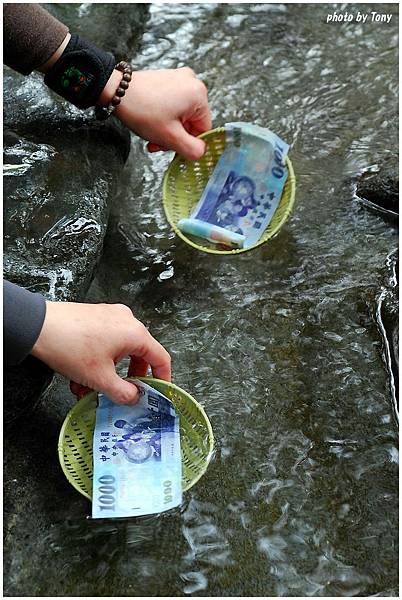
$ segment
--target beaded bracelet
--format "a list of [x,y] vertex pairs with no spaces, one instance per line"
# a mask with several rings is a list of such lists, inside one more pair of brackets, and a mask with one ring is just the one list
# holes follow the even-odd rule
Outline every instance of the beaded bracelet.
[[106,106],[95,106],[95,115],[98,120],[104,120],[110,117],[110,116],[118,105],[120,104],[121,100],[124,96],[128,88],[132,78],[132,72],[133,70],[130,64],[125,61],[120,61],[115,67],[115,69],[120,71],[123,73],[121,81],[110,103]]

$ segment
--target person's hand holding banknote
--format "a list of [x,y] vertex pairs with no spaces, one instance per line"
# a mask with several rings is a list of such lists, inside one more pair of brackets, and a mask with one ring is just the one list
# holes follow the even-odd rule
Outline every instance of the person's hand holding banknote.
[[[151,366],[153,377],[171,381],[171,362],[169,354],[161,344],[155,340],[144,325],[134,317],[130,308],[122,304],[94,304],[47,301],[45,321],[39,337],[31,353],[53,369],[73,381],[71,388],[73,393],[77,394],[77,389],[81,386],[103,392],[114,402],[121,404],[132,404],[138,401],[139,393],[137,389],[118,375],[114,365],[124,357],[129,356],[139,359]],[[145,374],[137,371],[137,375]]]

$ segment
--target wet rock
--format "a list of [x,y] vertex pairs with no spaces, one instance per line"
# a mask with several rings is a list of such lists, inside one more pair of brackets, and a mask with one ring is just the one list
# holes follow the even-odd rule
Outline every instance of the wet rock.
[[[383,340],[383,356],[389,375],[390,387],[395,418],[399,419],[399,405],[397,395],[399,376],[399,352],[398,319],[399,304],[398,297],[399,284],[398,279],[398,252],[393,250],[387,258],[386,271],[380,293],[378,294],[375,318]],[[398,156],[390,155],[387,159],[361,173],[355,188],[355,198],[370,210],[381,216],[395,227],[398,227],[399,205],[399,173]]]
[[[15,283],[41,293],[48,299],[70,301],[83,300],[91,282],[97,262],[101,254],[108,221],[109,205],[113,199],[120,181],[120,174],[130,149],[130,133],[114,117],[103,123],[95,121],[92,110],[82,112],[53,93],[43,83],[43,76],[37,73],[24,77],[6,68],[4,76],[4,276]],[[45,5],[49,10],[69,26],[71,31],[83,34],[99,45],[115,53],[117,58],[132,56],[139,44],[148,14],[148,5],[110,4]],[[30,361],[6,373],[5,389],[6,413],[11,399],[18,396],[18,406],[23,410],[28,410],[50,379],[49,370]],[[11,409],[6,419],[15,417],[15,411]]]
[[356,194],[367,207],[375,211],[392,220],[397,221],[399,212],[399,175],[397,157],[383,162],[380,166],[374,170],[368,170],[361,175],[357,185]]
[[7,168],[4,179],[4,271],[5,277],[32,290],[43,293],[48,299],[67,300],[83,299],[91,281],[94,269],[101,252],[108,219],[108,203],[115,193],[121,169],[129,149],[129,133],[123,130],[117,143],[118,131],[112,123],[102,126],[94,126],[77,121],[53,121],[49,129],[49,119],[41,118],[35,122],[20,124],[6,121],[4,162]]
[[383,340],[383,356],[389,375],[391,393],[394,405],[394,413],[397,419],[399,415],[399,401],[398,397],[399,377],[399,283],[398,279],[399,267],[399,260],[398,251],[394,251],[388,256],[386,266],[386,274],[382,288],[377,300],[376,320]]
[[114,54],[117,60],[130,59],[138,49],[149,14],[149,4],[89,3],[70,4],[55,3],[44,5],[45,8],[61,21],[69,26],[71,32],[81,35],[90,39],[93,43]]

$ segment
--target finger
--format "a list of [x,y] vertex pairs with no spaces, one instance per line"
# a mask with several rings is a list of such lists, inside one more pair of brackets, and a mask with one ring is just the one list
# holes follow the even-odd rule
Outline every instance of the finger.
[[91,388],[84,386],[73,381],[70,381],[70,390],[72,394],[76,396],[78,400],[82,398],[85,395],[93,391]]
[[171,359],[169,354],[164,347],[147,332],[148,334],[143,344],[142,348],[138,349],[138,347],[134,350],[136,359],[134,360],[142,359],[143,361],[151,366],[153,377],[169,381],[171,381]]
[[129,405],[138,403],[139,398],[139,391],[137,387],[131,383],[122,379],[113,369],[108,376],[107,381],[102,387],[102,392],[104,392],[108,398],[117,404],[125,404]]
[[180,121],[175,121],[170,125],[169,138],[173,149],[181,156],[189,160],[196,160],[202,157],[205,152],[206,147],[204,141],[188,133]]
[[205,133],[205,130],[203,128],[199,128],[196,124],[195,126],[191,123],[186,123],[188,124],[184,124],[186,131],[191,135],[195,137],[199,137],[202,133]]
[[149,365],[143,358],[139,358],[135,356],[131,356],[130,364],[128,370],[128,374],[127,372],[128,377],[145,377],[148,371]]
[[189,119],[190,127],[191,127],[191,131],[194,135],[198,135],[212,129],[212,120],[210,111],[208,105],[204,110],[202,114],[193,115],[195,116]]
[[197,77],[195,72],[191,67],[185,66],[184,67],[180,67],[176,70],[183,72],[184,72],[191,76],[195,78]]
[[147,145],[147,149],[150,153],[162,151],[168,151],[168,149],[155,143],[149,142]]

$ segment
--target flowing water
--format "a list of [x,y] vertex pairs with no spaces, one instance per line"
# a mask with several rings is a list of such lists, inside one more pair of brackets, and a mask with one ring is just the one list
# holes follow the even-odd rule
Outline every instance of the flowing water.
[[353,180],[360,172],[397,151],[397,83],[398,9],[396,5],[343,5],[351,13],[392,13],[391,23],[325,24],[328,12],[341,11],[342,5],[192,4],[153,5],[141,51],[134,61],[136,68],[169,68],[190,65],[207,84],[215,126],[242,120],[269,127],[292,145],[290,153],[297,179],[296,209],[276,239],[257,250],[238,257],[217,257],[199,253],[182,243],[167,224],[161,202],[161,180],[172,156],[146,153],[143,141],[133,136],[131,156],[122,176],[121,192],[113,205],[104,254],[87,300],[127,303],[172,355],[174,382],[194,395],[206,409],[214,430],[217,451],[205,476],[185,495],[182,507],[160,516],[121,521],[90,521],[90,506],[57,473],[58,490],[50,491],[55,502],[46,522],[36,533],[37,555],[47,569],[35,569],[35,583],[27,577],[26,559],[15,559],[15,588],[31,594],[137,596],[338,596],[397,595],[398,489],[398,450],[397,429],[387,369],[384,363],[381,336],[374,319],[387,257],[397,247],[397,231],[380,216],[368,211],[353,197]]

